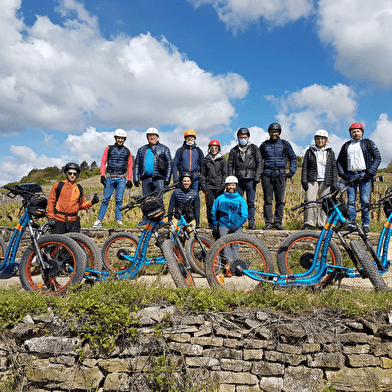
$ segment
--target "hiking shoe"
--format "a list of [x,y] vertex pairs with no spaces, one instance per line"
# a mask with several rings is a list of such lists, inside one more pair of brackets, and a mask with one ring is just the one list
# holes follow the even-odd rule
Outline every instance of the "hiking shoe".
[[280,224],[274,224],[275,229],[278,230],[284,230],[283,226]]
[[312,230],[312,226],[308,224],[304,224],[302,228],[302,230]]
[[96,220],[93,225],[92,227],[95,228],[102,228],[102,224],[100,220]]
[[364,233],[369,233],[370,231],[370,230],[369,226],[363,226],[363,229]]
[[115,222],[121,226],[125,226],[125,224],[120,220],[116,220]]
[[250,224],[248,226],[249,231],[250,230],[256,230],[256,227],[254,223]]
[[268,223],[267,223],[263,229],[264,230],[272,230],[272,225]]

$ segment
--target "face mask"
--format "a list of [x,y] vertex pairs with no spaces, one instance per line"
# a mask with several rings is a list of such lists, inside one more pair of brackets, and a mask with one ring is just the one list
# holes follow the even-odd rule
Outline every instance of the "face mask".
[[191,146],[196,142],[186,142],[186,145]]
[[247,142],[248,144],[248,139],[239,139],[239,144],[242,146],[246,146]]

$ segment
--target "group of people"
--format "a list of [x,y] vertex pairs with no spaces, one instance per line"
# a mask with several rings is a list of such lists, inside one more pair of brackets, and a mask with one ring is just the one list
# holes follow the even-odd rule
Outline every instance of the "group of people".
[[[264,199],[263,209],[265,224],[264,230],[282,230],[287,179],[291,178],[297,170],[297,158],[290,143],[280,137],[282,131],[280,123],[271,123],[268,128],[269,138],[258,147],[250,141],[250,132],[248,128],[239,128],[237,132],[238,143],[230,151],[227,163],[221,152],[221,146],[219,140],[210,140],[206,157],[196,143],[197,134],[192,128],[185,131],[183,145],[177,149],[173,160],[168,147],[159,142],[159,132],[155,127],[146,130],[147,143],[138,149],[134,163],[129,149],[124,146],[126,132],[120,128],[114,132],[115,144],[105,147],[100,168],[101,182],[104,187],[103,197],[94,227],[101,227],[110,200],[115,190],[115,220],[120,225],[124,225],[121,220],[121,208],[125,188],[131,189],[133,185],[142,187],[143,195],[158,192],[172,180],[181,184],[172,194],[168,210],[169,216],[178,218],[179,211],[186,208],[196,222],[196,226],[200,228],[200,204],[199,189],[205,194],[208,226],[218,236],[239,231],[247,220],[250,231],[255,229],[255,205],[256,185],[261,182]],[[375,175],[382,158],[373,140],[363,138],[364,128],[360,122],[349,126],[350,140],[343,145],[337,158],[328,143],[328,131],[318,130],[314,136],[314,144],[307,149],[302,166],[301,183],[305,193],[305,201],[314,201],[328,193],[336,184],[339,175],[343,180],[359,179],[348,191],[348,204],[350,213],[348,230],[353,230],[356,213],[356,195],[358,187],[361,206],[369,202],[371,180]],[[80,173],[80,167],[75,163],[69,163],[64,168],[68,180],[55,183],[49,196],[47,212],[49,223],[55,233],[81,230],[77,213],[80,208],[86,210],[100,201],[96,194],[91,201],[86,202],[83,190],[76,180]],[[326,218],[324,211],[314,202],[305,209],[304,229],[324,226]],[[362,222],[364,231],[369,232],[370,214],[368,210],[362,210]],[[142,227],[148,222],[145,216],[136,226]],[[275,197],[275,212],[272,206]]]

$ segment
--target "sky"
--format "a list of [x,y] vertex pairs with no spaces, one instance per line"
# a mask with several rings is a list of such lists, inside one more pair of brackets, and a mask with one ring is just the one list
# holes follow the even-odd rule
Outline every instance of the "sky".
[[282,127],[281,137],[291,143],[297,155],[303,155],[318,129],[327,129],[331,146],[337,155],[342,145],[349,137],[348,126],[354,122],[363,122],[365,135],[376,143],[382,155],[382,168],[392,161],[392,112],[391,101],[392,79],[392,6],[390,0],[160,0],[1,0],[0,5],[0,159],[0,185],[19,180],[32,169],[53,166],[63,167],[67,162],[100,162],[105,146],[114,142],[113,131],[122,127],[127,133],[126,145],[134,155],[146,141],[145,132],[150,127],[159,128],[161,142],[169,147],[173,155],[182,143],[185,129],[194,129],[197,134],[197,144],[206,152],[209,139],[219,139],[224,154],[237,143],[236,132],[239,127],[248,127],[251,133],[250,141],[258,145],[268,138],[268,124],[278,121]]

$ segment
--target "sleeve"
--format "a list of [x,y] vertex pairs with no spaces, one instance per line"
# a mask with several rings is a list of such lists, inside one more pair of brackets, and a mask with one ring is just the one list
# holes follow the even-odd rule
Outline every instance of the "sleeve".
[[204,193],[206,189],[206,170],[205,157],[201,165],[200,172],[200,188]]
[[377,170],[381,162],[381,155],[376,145],[373,141],[369,139],[370,143],[370,154],[372,158],[373,159],[370,167],[368,169],[367,167],[367,172],[373,176],[375,176],[377,172]]
[[173,164],[171,156],[170,150],[167,146],[165,149],[165,156],[167,164],[167,170],[165,178],[165,182],[170,183],[171,177],[172,176]]
[[255,175],[254,181],[258,182],[261,180],[262,168],[262,159],[260,150],[255,144],[254,146],[256,162]]
[[92,207],[92,201],[85,201],[85,193],[83,189],[83,192],[81,200],[79,204],[79,209],[82,210],[87,210]]
[[347,167],[346,163],[347,161],[346,152],[347,150],[346,145],[347,147],[347,143],[345,143],[342,147],[339,153],[337,161],[337,168],[339,176],[342,177],[342,175],[346,175],[346,172],[345,174]]
[[296,173],[297,167],[297,158],[291,145],[289,142],[285,142],[287,143],[288,155],[288,157],[290,162],[290,166],[289,175],[291,177]]
[[234,164],[234,149],[231,149],[229,154],[228,163],[228,175],[235,175]]
[[334,152],[332,151],[331,151],[332,169],[332,185],[335,186],[337,182],[338,173],[337,172],[337,164]]
[[200,225],[200,198],[198,192],[196,192],[194,199],[194,211],[196,224],[197,226]]
[[55,218],[54,207],[55,209],[56,197],[56,190],[59,183],[60,182],[58,182],[54,184],[49,195],[48,200],[47,206],[46,213],[48,219]]
[[222,168],[222,178],[221,189],[224,189],[225,187],[225,181],[228,176],[228,166],[226,161],[223,157]]
[[176,192],[177,191],[174,191],[171,196],[168,209],[168,215],[169,217],[173,215],[173,211],[175,206]]
[[240,206],[240,224],[238,228],[243,226],[243,224],[247,221],[248,217],[248,208],[247,203],[244,198],[240,197],[242,198]]
[[307,168],[309,157],[309,149],[307,149],[305,153],[304,158],[302,163],[301,178],[301,183],[307,183],[308,181],[308,168]]
[[181,148],[176,151],[175,156],[174,158],[172,167],[173,181],[176,182],[178,181],[178,169],[180,157],[180,152]]
[[100,171],[100,175],[103,176],[105,175],[105,171],[106,165],[108,158],[108,154],[109,146],[107,146],[104,151],[101,161]]

